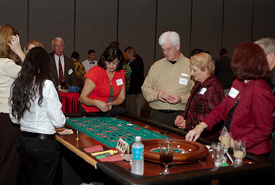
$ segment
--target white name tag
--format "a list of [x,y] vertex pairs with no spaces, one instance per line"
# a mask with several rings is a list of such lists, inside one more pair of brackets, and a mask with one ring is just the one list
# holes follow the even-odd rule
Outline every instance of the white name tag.
[[203,94],[207,91],[207,88],[202,88],[199,93],[200,94],[204,95]]
[[68,75],[70,75],[74,72],[73,71],[71,68],[68,72]]
[[123,85],[123,80],[121,79],[117,79],[116,82],[117,86],[122,85]]
[[184,76],[188,77],[190,75],[183,73],[181,73],[181,76]]
[[239,93],[239,91],[232,87],[231,88],[228,94],[228,95],[233,98],[236,98]]
[[179,84],[186,85],[187,85],[188,81],[188,79],[182,78],[179,79]]

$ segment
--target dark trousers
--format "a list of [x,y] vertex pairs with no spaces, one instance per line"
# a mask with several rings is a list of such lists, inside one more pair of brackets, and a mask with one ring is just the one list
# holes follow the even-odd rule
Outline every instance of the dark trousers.
[[154,121],[156,121],[163,124],[167,125],[171,127],[175,127],[175,126],[174,122],[177,116],[182,114],[185,111],[177,111],[165,112],[153,109],[151,109],[150,115],[150,119]]
[[22,136],[20,140],[19,149],[20,154],[22,159],[23,166],[22,167],[26,175],[25,174],[24,185],[54,185],[58,184],[57,170],[58,170],[60,154],[58,142],[54,139],[39,139],[27,137]]
[[20,156],[17,149],[18,142],[20,135],[20,129],[19,125],[16,125],[12,123],[9,117],[9,113],[0,113],[0,132],[1,130],[0,139],[0,185],[15,185],[18,178],[21,163]]

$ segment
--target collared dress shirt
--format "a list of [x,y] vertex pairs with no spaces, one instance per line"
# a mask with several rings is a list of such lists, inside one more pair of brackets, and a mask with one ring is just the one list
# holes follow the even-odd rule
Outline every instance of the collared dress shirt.
[[82,62],[83,66],[85,67],[86,73],[92,68],[98,64],[98,61],[94,60],[94,61],[89,60],[91,59],[86,59],[86,60]]
[[[191,89],[194,84],[193,80],[191,79],[190,68],[190,62],[182,53],[174,65],[165,58],[155,62],[151,67],[147,76],[142,86],[142,91],[143,95],[148,102],[151,108],[161,110],[175,110],[177,111],[185,109],[186,103],[190,94]],[[176,95],[180,96],[182,101],[177,104],[170,104],[166,102],[163,102],[157,99],[157,96],[160,90],[166,91],[170,95]]]
[[[55,128],[59,128],[64,126],[66,120],[61,108],[61,104],[58,97],[57,92],[52,81],[48,80],[47,79],[44,83],[43,92],[43,101],[40,107],[38,104],[38,99],[40,98],[36,98],[31,104],[30,111],[26,111],[20,121],[18,123],[18,120],[10,114],[11,121],[18,124],[20,124],[21,130],[22,131],[34,133],[47,134],[52,134],[56,133],[56,132]],[[36,96],[39,97],[39,95]]]

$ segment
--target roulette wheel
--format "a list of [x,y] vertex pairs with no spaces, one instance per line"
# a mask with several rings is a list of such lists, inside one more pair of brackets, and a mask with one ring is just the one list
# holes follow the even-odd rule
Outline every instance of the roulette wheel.
[[[193,142],[179,139],[171,139],[172,143],[172,148],[174,149],[173,160],[172,164],[192,163],[202,159],[207,156],[208,152],[208,151],[207,147],[202,144],[197,142]],[[160,147],[161,139],[149,139],[145,140],[141,140],[144,145],[144,159],[151,162],[160,163],[160,158],[159,151]]]

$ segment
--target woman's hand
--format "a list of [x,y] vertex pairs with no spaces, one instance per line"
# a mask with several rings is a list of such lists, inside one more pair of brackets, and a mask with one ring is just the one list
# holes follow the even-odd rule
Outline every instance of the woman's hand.
[[176,126],[177,126],[181,129],[185,129],[186,127],[186,120],[183,118],[184,117],[180,115],[176,117],[175,122],[174,122]]
[[197,125],[194,129],[191,130],[186,134],[185,139],[188,141],[196,141],[200,136],[204,129],[208,127],[208,125],[206,123],[202,122],[201,123]]
[[98,100],[94,100],[95,102],[96,107],[103,112],[107,112],[107,111],[111,110],[112,106],[110,106],[110,104],[103,102],[105,101]]
[[109,110],[111,110],[114,104],[114,102],[109,102],[106,104]]
[[12,35],[10,41],[10,43],[7,43],[10,47],[12,51],[18,55],[22,61],[25,59],[25,55],[22,50],[21,47],[20,43],[20,39],[18,35]]

